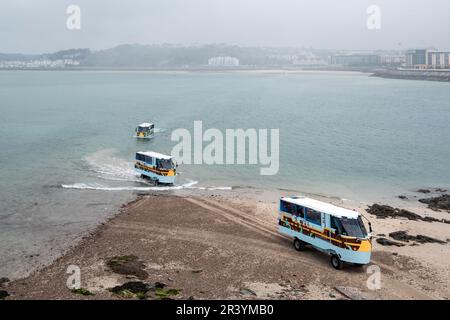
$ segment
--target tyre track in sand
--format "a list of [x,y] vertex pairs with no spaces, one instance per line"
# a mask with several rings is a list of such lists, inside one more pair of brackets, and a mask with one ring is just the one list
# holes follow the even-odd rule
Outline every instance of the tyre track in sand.
[[[247,213],[211,200],[195,198],[186,198],[184,199],[192,203],[219,215],[233,222],[243,226],[268,238],[272,241],[274,241],[286,248],[292,243],[292,239],[279,233],[275,227],[269,227],[267,222],[265,222],[260,219],[255,219]],[[324,272],[330,273],[330,266],[318,257],[311,257],[304,255],[298,260],[303,264],[316,269],[320,269]],[[291,257],[299,257],[298,253],[296,251],[288,254]],[[281,254],[279,251],[277,254]]]
[[[259,218],[240,210],[225,204],[210,199],[189,197],[184,199],[190,202],[220,215],[233,222],[237,223],[257,232],[265,235],[266,237],[275,238],[274,240],[286,242],[287,241],[292,241],[289,237],[279,234],[276,227],[272,224]],[[399,299],[435,299],[422,291],[407,283],[412,281],[421,287],[426,287],[430,285],[423,280],[413,275],[394,268],[383,263],[375,259],[371,259],[373,263],[379,266],[384,270],[396,276],[403,278],[400,280],[390,276],[385,273],[383,276],[387,285],[386,287],[392,290],[391,294]],[[330,269],[324,265],[318,265],[318,260],[304,255],[297,255],[298,259],[303,263],[309,266],[323,270],[323,272],[330,272]]]

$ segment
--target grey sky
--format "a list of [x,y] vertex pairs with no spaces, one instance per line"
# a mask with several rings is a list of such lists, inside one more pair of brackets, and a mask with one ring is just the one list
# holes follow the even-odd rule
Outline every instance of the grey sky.
[[[254,46],[301,46],[319,48],[344,49],[402,49],[432,46],[443,49],[450,49],[450,1],[445,0],[239,0],[0,0],[0,52],[16,52],[33,53],[48,52],[69,48],[88,47],[94,49],[102,49],[125,43],[181,43],[185,44],[224,43]],[[66,27],[66,7],[71,4],[80,5],[82,17],[82,30],[70,32]],[[372,3],[380,6],[382,15],[381,30],[368,30],[366,26],[367,15],[366,10]]]

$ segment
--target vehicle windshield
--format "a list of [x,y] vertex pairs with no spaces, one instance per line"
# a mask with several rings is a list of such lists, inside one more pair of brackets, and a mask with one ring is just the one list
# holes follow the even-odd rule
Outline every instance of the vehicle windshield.
[[136,131],[141,132],[148,132],[149,131],[149,127],[138,127],[138,130]]
[[156,163],[158,164],[157,167],[161,169],[165,169],[167,170],[172,169],[174,168],[174,164],[172,160],[170,159],[161,159]]
[[343,217],[342,218],[332,217],[333,221],[332,222],[332,227],[336,229],[340,234],[347,236],[359,238],[367,238],[367,232],[361,217],[359,217],[356,219],[351,219]]

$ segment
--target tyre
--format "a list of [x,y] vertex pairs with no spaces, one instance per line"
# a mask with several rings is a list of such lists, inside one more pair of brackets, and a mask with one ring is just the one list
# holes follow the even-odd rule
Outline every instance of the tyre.
[[344,264],[340,258],[336,255],[332,255],[330,260],[331,264],[335,269],[340,270],[343,268]]
[[294,241],[294,246],[295,250],[300,251],[304,251],[306,247],[306,243],[297,238],[295,238]]

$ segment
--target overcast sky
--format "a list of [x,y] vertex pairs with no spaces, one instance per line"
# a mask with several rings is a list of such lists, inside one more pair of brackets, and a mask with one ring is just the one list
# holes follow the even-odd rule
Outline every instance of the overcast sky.
[[[403,49],[432,46],[442,49],[450,49],[450,0],[220,0],[0,0],[0,52],[42,53],[71,48],[88,47],[94,49],[103,49],[126,43],[158,44],[163,43],[201,44],[210,43],[225,43],[246,46],[292,46],[337,49]],[[68,30],[66,26],[66,9],[71,3],[81,7],[81,30]],[[366,25],[368,7],[374,4],[381,8],[381,30],[369,30]]]

